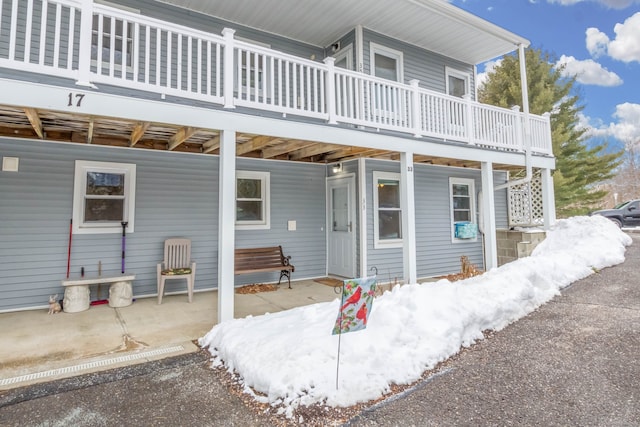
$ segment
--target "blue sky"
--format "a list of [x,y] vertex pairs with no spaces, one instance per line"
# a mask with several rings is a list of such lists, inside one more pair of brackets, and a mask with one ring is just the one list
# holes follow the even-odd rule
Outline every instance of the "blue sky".
[[[533,47],[548,52],[567,65],[566,71],[578,77],[578,87],[584,109],[581,118],[582,124],[590,129],[591,143],[600,143],[608,141],[619,147],[631,143],[640,148],[640,0],[449,0],[455,5],[480,17],[528,39]],[[478,66],[479,77],[493,65],[489,63]]]

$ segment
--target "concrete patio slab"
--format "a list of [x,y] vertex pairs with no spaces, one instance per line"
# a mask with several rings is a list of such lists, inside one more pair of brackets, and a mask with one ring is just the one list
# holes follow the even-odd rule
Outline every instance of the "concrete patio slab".
[[[164,296],[162,305],[157,305],[157,298],[137,298],[132,305],[114,309],[106,304],[93,306],[84,312],[48,314],[47,309],[0,313],[0,328],[3,332],[3,343],[0,347],[0,390],[4,390],[128,365],[146,362],[157,359],[197,351],[196,340],[206,334],[217,323],[217,291],[194,293],[193,303],[188,303],[186,294]],[[282,284],[276,291],[251,294],[235,294],[235,318],[276,312],[314,303],[331,301],[338,297],[333,288],[310,280],[292,282],[292,290]]]

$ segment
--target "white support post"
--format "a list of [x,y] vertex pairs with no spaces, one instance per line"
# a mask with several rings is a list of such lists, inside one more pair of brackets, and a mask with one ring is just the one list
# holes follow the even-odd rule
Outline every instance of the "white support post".
[[218,209],[219,213],[218,238],[218,323],[234,318],[234,261],[235,239],[235,186],[236,164],[236,132],[232,130],[222,130],[220,136],[219,175],[219,194]]
[[335,79],[335,57],[328,57],[324,59],[325,66],[327,66],[327,70],[325,86],[325,92],[326,105],[328,116],[328,124],[337,124],[336,113],[336,102]]
[[484,251],[485,253],[485,270],[488,271],[493,268],[498,267],[497,244],[495,204],[494,190],[493,167],[492,162],[481,162],[482,195],[481,206],[482,211]]
[[421,105],[419,86],[419,80],[413,78],[409,83],[412,88],[412,106],[411,115],[412,125],[414,133],[414,137],[422,137]]
[[81,0],[81,15],[79,40],[78,65],[76,85],[94,88],[96,86],[91,83],[91,64],[93,11],[93,0]]
[[224,108],[231,109],[235,108],[234,97],[234,38],[235,30],[228,28],[224,28],[222,32],[224,39],[224,52],[223,59],[224,57],[223,70],[224,75],[223,78],[223,88]]
[[368,244],[367,235],[367,204],[366,161],[364,158],[358,158],[358,173],[359,201],[358,205],[359,211],[360,255],[360,277],[366,277],[368,273],[367,250]]
[[410,284],[417,283],[416,237],[415,215],[414,169],[412,152],[401,152],[401,179],[400,183],[401,191],[402,225],[404,284]]
[[545,230],[549,230],[556,222],[556,215],[555,200],[553,179],[550,169],[541,169],[542,187],[542,199],[544,222],[544,226]]

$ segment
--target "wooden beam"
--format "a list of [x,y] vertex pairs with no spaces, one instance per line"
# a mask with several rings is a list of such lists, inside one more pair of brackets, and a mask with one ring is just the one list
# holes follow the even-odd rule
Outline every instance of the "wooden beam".
[[330,161],[335,160],[339,160],[345,157],[349,156],[349,157],[358,155],[365,152],[370,152],[372,149],[357,147],[345,147],[347,148],[340,149],[336,151],[325,156],[325,160]]
[[89,121],[87,132],[87,144],[91,144],[93,140],[94,124],[94,120],[92,117]]
[[315,144],[311,142],[306,142],[295,140],[284,143],[284,142],[275,146],[266,148],[262,150],[262,158],[268,159],[269,158],[273,158],[280,155],[288,153],[292,151],[301,149],[306,148]]
[[331,151],[334,151],[343,147],[342,145],[316,143],[308,147],[295,151],[288,157],[292,160],[298,160]]
[[375,149],[367,149],[367,150],[359,152],[358,154],[341,159],[341,161],[345,161],[352,160],[365,157],[370,158],[372,158],[381,155],[390,153],[392,151],[386,151]]
[[220,148],[220,136],[218,135],[203,143],[202,148],[202,153],[205,154],[212,152]]
[[131,133],[130,140],[129,139],[130,144],[130,148],[136,145],[149,127],[151,123],[149,122],[138,122]]
[[198,128],[188,127],[183,127],[176,132],[168,141],[168,150],[171,151],[183,143],[197,132]]
[[236,155],[239,156],[262,148],[274,143],[280,142],[281,139],[268,136],[257,136],[242,144],[237,144],[236,151]]
[[44,134],[41,121],[39,116],[37,110],[33,108],[25,108],[24,111],[31,125],[36,133],[40,139],[44,139]]

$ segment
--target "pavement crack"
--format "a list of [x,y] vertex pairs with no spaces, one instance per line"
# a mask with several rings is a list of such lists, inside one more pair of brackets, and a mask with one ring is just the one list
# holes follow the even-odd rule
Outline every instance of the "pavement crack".
[[126,323],[126,322],[122,316],[119,309],[115,308],[116,317],[121,328],[123,332],[122,338],[122,342],[119,347],[107,353],[112,353],[139,350],[148,347],[148,344],[136,340],[130,336]]

